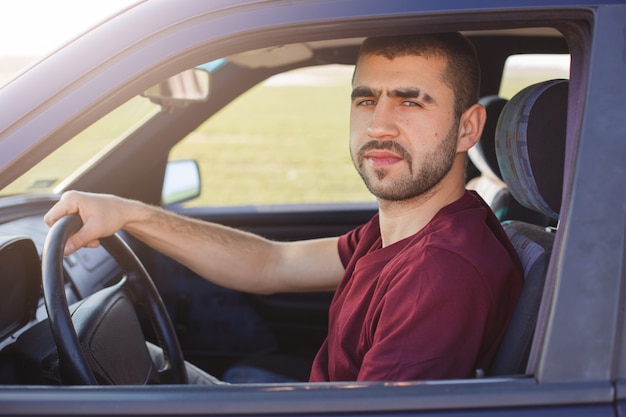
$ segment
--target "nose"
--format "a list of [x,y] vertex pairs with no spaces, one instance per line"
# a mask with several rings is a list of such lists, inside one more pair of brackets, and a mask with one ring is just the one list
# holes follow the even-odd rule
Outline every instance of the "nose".
[[392,137],[396,137],[399,133],[395,120],[393,108],[389,101],[381,99],[376,105],[371,115],[371,119],[367,128],[367,135],[374,139],[386,139]]

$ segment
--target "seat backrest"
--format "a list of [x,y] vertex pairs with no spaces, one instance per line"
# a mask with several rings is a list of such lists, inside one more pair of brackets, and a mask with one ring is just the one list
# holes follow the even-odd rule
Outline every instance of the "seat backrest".
[[[502,176],[514,198],[524,206],[554,220],[557,225],[562,195],[565,150],[568,80],[552,80],[533,85],[522,90],[509,101],[501,113],[496,130],[496,152]],[[517,251],[524,268],[525,283],[508,328],[489,372],[493,376],[525,373],[536,324],[548,265],[554,240],[555,228],[542,226],[518,220],[503,221],[503,226]]]

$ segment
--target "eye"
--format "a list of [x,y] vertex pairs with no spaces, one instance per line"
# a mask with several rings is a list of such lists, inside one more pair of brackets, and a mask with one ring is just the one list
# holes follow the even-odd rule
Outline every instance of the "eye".
[[416,101],[406,100],[402,102],[402,106],[409,107],[423,107],[421,103],[420,103]]
[[360,100],[356,100],[356,105],[359,106],[363,106],[361,107],[375,105],[375,100],[371,99],[364,99]]

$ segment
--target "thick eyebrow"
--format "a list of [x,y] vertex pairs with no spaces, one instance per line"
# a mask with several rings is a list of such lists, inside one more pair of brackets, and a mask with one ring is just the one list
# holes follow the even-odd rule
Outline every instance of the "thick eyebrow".
[[416,88],[405,88],[401,89],[397,89],[390,91],[389,95],[390,97],[399,98],[415,99],[419,99],[428,104],[433,104],[435,101],[433,97],[426,93],[423,93],[420,89]]
[[[435,103],[434,98],[428,94],[423,92],[418,88],[398,88],[390,91],[388,96],[394,98],[419,99],[429,104]],[[351,99],[353,100],[358,97],[376,97],[380,95],[380,91],[375,91],[368,87],[364,86],[357,86],[352,90]]]
[[353,89],[353,90],[351,94],[351,99],[353,100],[358,97],[374,97],[378,96],[379,93],[374,92],[371,88],[363,86],[358,86]]

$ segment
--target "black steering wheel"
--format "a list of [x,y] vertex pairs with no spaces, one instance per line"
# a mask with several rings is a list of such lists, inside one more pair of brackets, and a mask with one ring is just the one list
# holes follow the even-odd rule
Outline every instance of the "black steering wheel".
[[[59,357],[59,372],[62,383],[76,385],[115,384],[184,384],[188,382],[183,354],[169,316],[161,298],[149,275],[130,247],[117,234],[100,240],[101,244],[117,262],[122,270],[123,276],[119,282],[96,293],[73,305],[71,314],[66,296],[63,262],[64,247],[68,238],[82,227],[82,220],[78,215],[72,214],[64,217],[54,224],[47,235],[42,256],[43,293],[50,324]],[[163,350],[163,369],[156,369],[140,324],[143,316],[152,326],[158,344]]]

